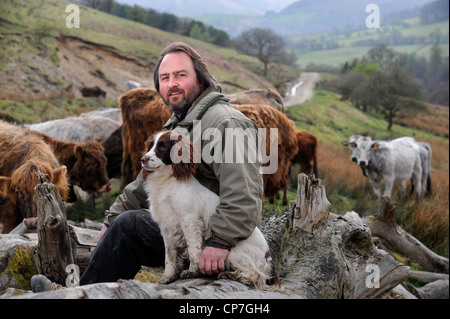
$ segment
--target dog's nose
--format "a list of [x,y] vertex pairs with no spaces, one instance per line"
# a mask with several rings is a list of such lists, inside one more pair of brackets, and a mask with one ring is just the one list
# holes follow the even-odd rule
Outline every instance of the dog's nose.
[[143,156],[141,159],[141,165],[145,165],[147,163],[148,159],[148,157],[147,156]]

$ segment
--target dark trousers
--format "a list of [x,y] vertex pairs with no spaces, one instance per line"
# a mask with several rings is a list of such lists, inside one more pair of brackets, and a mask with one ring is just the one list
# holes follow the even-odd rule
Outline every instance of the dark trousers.
[[151,267],[164,266],[165,255],[163,238],[161,236],[159,227],[153,219],[148,211],[138,210],[121,213],[111,224],[98,244],[91,257],[90,264],[81,277],[79,285],[83,285],[102,282],[114,282],[120,279],[132,279],[140,269],[142,265]]

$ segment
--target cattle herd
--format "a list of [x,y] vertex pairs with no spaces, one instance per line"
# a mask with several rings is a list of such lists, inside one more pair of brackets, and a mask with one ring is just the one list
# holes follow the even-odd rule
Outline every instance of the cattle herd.
[[[123,94],[119,99],[120,109],[99,110],[81,116],[35,124],[24,127],[0,121],[0,221],[3,225],[3,233],[9,232],[22,222],[27,229],[36,228],[37,210],[34,198],[34,188],[37,183],[36,170],[48,175],[56,186],[64,201],[70,202],[75,200],[74,185],[91,194],[107,192],[111,189],[110,178],[122,178],[122,188],[135,178],[141,169],[140,160],[146,138],[163,129],[163,125],[171,117],[171,112],[154,89],[138,87]],[[278,165],[276,172],[264,175],[264,196],[272,200],[280,191],[284,191],[283,205],[287,204],[286,190],[288,186],[290,168],[293,163],[300,164],[302,173],[317,175],[317,138],[309,132],[296,130],[294,125],[284,113],[284,103],[280,95],[272,90],[250,90],[229,96],[232,106],[254,121],[259,128],[278,129],[277,157]],[[368,136],[352,136],[349,141],[342,142],[351,149],[351,160],[356,162],[370,182],[377,196],[390,197],[393,183],[398,182],[403,192],[406,187],[406,181],[411,180],[417,198],[421,198],[430,191],[431,157],[430,144],[418,142],[408,136],[391,141],[374,141]],[[266,150],[270,149],[270,136],[266,135]]]

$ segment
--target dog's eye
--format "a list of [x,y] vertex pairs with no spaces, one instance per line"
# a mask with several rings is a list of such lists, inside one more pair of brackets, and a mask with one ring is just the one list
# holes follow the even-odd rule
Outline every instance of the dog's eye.
[[167,150],[168,146],[167,148],[167,145],[161,144],[163,145],[159,145],[158,148],[160,151],[164,151]]

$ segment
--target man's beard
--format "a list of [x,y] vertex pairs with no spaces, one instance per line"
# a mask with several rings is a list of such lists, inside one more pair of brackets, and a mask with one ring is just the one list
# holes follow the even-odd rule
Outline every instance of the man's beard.
[[175,106],[168,103],[166,103],[172,111],[176,114],[182,114],[188,110],[191,105],[193,101],[189,103],[186,99],[184,99],[177,105],[175,105]]
[[[165,102],[169,107],[175,114],[180,115],[186,112],[191,106],[194,101],[201,95],[202,91],[200,87],[192,87],[188,94],[185,90],[171,90],[167,95]],[[184,97],[182,101],[175,105],[169,103],[170,99],[170,94],[173,92],[179,92],[181,91],[182,92]]]

